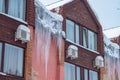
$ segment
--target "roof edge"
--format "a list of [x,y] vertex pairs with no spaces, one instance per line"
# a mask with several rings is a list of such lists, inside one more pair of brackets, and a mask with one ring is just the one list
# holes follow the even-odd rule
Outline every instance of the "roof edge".
[[49,10],[51,10],[64,5],[73,1],[74,0],[62,0],[56,3],[54,3],[45,7]]

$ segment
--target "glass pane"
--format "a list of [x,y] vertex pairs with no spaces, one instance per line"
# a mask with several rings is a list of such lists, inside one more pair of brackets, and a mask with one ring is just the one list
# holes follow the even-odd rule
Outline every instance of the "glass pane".
[[97,51],[97,35],[93,32],[89,30],[88,31],[88,48],[93,50]]
[[2,43],[0,43],[0,72],[1,70],[1,66],[2,54]]
[[65,80],[75,80],[75,65],[70,64],[66,62],[64,63],[65,69]]
[[97,34],[94,34],[94,41],[95,47],[94,45],[94,50],[97,51]]
[[18,18],[24,19],[24,16],[25,14],[24,10],[25,6],[24,8],[25,4],[24,0],[9,0],[8,5],[8,14]]
[[74,23],[72,21],[68,20],[66,20],[66,35],[67,39],[68,39],[74,42]]
[[75,26],[76,32],[76,43],[79,44],[80,44],[79,39],[79,26],[77,25]]
[[88,80],[88,70],[86,69],[84,69],[84,80]]
[[10,74],[20,76],[22,76],[23,72],[22,73],[23,69],[23,49],[9,44],[5,44],[5,50],[4,63],[4,72]]
[[77,67],[77,80],[80,80],[80,67]]
[[18,57],[17,70],[17,75],[22,76],[23,70],[22,72],[23,68],[23,56],[24,58],[23,53],[25,51],[21,48],[19,48],[18,51]]
[[83,46],[87,48],[87,29],[85,28],[83,28]]
[[94,33],[92,31],[88,30],[88,48],[94,50],[95,46],[94,48]]
[[98,80],[98,73],[94,71],[90,70],[89,75],[90,73],[90,80]]
[[0,0],[0,12],[4,12],[5,10],[5,0]]

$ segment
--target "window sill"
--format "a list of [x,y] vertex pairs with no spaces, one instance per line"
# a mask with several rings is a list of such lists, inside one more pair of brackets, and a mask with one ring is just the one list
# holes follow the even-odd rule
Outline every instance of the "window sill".
[[[5,73],[6,73],[0,72],[0,80],[2,76],[2,78],[5,78],[5,80],[6,80],[6,78],[9,78],[7,80],[10,79],[10,80],[24,80],[24,78],[19,76],[10,75]],[[3,79],[4,80],[4,79]]]
[[6,76],[8,74],[1,72],[0,71],[0,75]]
[[99,54],[101,54],[99,52],[86,48],[83,46],[73,42],[74,41],[72,41],[68,39],[65,40],[73,44],[85,49],[94,53]]
[[27,22],[21,19],[7,14],[0,12],[0,14],[1,14],[8,17],[20,22],[21,22],[27,25]]

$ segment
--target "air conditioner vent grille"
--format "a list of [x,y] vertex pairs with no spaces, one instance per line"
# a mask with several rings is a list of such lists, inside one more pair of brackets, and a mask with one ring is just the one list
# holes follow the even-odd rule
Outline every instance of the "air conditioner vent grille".
[[27,37],[27,32],[25,30],[21,30],[21,37],[24,39],[28,38]]

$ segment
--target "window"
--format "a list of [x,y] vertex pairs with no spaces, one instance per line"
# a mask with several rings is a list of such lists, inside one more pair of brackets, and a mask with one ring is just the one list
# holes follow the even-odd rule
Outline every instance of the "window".
[[65,62],[65,80],[75,80],[75,65],[70,64]]
[[94,32],[84,27],[77,24],[70,20],[66,19],[66,38],[71,41],[77,44],[84,46],[85,48],[89,48],[89,49],[97,51],[97,34]]
[[75,29],[75,33],[76,39],[75,37],[76,40],[74,41],[78,44],[80,44],[79,33],[80,35],[79,31],[79,27],[76,23],[75,27],[76,31]]
[[25,0],[0,0],[0,12],[2,12],[10,15],[15,17],[20,18],[24,20],[25,18]]
[[0,12],[4,12],[5,10],[5,4],[4,0],[0,0]]
[[[4,48],[3,47],[2,49],[2,45],[0,42],[0,53],[1,51],[0,56],[0,61],[1,66],[0,67],[0,71],[6,73],[7,74],[19,76],[23,76],[23,59],[24,55],[23,57],[24,53],[24,49],[16,46],[11,45],[6,43],[4,44]],[[3,54],[4,54],[4,57],[3,58],[1,57],[2,55]],[[2,53],[3,48],[5,50],[3,52],[5,53],[3,53]],[[2,61],[3,63],[2,65],[1,63]],[[2,69],[3,66],[3,71]]]
[[[84,69],[84,80],[94,80],[98,80],[98,72],[92,71],[93,70]],[[88,79],[88,78],[89,78],[90,79]]]
[[98,80],[98,73],[94,71],[90,70],[89,72],[90,76],[89,74],[90,78],[89,80]]
[[65,67],[65,80],[80,80],[80,67],[78,67],[72,64],[66,62],[64,63]]
[[83,28],[83,46],[87,48],[87,41],[88,43],[87,38],[87,29],[85,28]]
[[70,41],[74,42],[74,23],[72,21],[68,20],[66,20],[66,33],[67,39],[72,40]]
[[69,20],[66,20],[66,31],[67,39],[75,43],[80,44],[80,38],[79,35],[80,37],[79,33],[80,35],[79,31],[80,33],[79,26],[80,25],[78,25],[73,22]]
[[88,31],[88,48],[93,50],[97,51],[97,38],[95,37],[97,37],[95,33],[89,30]]
[[[64,64],[65,69],[64,70],[65,70],[65,79],[64,80],[98,80],[98,72],[92,70],[86,69],[87,68],[79,67],[73,64],[71,64],[66,62]],[[83,76],[81,77],[81,76]],[[83,77],[83,78],[82,78]]]

